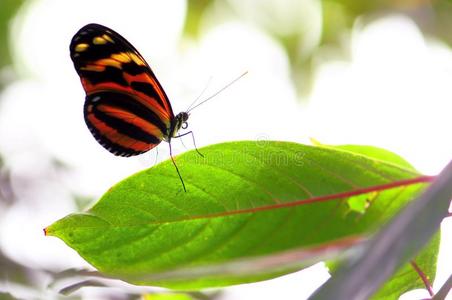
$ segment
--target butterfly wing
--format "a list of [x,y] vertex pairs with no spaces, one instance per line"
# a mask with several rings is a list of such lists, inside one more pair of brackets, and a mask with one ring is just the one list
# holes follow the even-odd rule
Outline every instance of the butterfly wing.
[[169,99],[149,66],[141,55],[129,42],[116,32],[104,26],[96,24],[88,24],[79,30],[74,36],[70,45],[70,55],[86,93],[86,98],[84,108],[85,121],[89,129],[98,142],[113,154],[121,156],[130,156],[143,153],[153,148],[168,136],[169,129],[174,116]]

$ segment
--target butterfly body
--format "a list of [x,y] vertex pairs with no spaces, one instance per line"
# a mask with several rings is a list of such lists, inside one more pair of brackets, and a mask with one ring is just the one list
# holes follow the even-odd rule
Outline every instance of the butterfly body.
[[182,127],[182,129],[186,129],[188,125],[187,122],[189,115],[187,112],[180,112],[179,114],[175,116],[168,131],[168,135],[164,136],[164,140],[168,142],[170,142],[171,138],[180,137],[178,136],[178,132]]

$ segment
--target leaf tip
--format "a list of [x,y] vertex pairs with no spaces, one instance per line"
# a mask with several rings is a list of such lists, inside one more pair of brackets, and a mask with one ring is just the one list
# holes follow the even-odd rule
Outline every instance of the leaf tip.
[[44,228],[43,229],[44,235],[47,236],[52,236],[52,232],[51,227],[53,226],[48,226]]

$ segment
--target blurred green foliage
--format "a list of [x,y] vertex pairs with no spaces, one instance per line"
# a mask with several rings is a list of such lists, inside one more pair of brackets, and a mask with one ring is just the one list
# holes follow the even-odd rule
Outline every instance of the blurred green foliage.
[[210,3],[213,2],[210,0],[200,0],[196,1],[187,1],[187,5],[188,5],[184,31],[185,35],[193,37],[197,37],[199,33],[200,23],[202,16]]
[[[26,286],[32,286],[32,282],[28,275],[30,270],[26,267],[15,262],[6,257],[0,249],[0,282],[8,282],[18,284],[22,284]],[[2,298],[0,293],[0,300]]]
[[[15,15],[17,11],[24,1],[25,0],[1,0],[0,5],[0,70],[4,67],[11,64],[11,50],[9,46],[9,25],[13,16]],[[4,83],[0,76],[0,89],[4,87]]]
[[[259,2],[255,1],[255,10],[240,9],[241,3],[236,1],[188,0],[188,7],[184,34],[189,37],[197,38],[205,25],[212,25],[212,20],[219,23],[232,18],[237,17],[252,22],[278,41],[286,51],[291,63],[291,71],[293,83],[300,96],[306,95],[310,92],[314,79],[314,73],[317,62],[327,59],[336,58],[346,59],[348,55],[348,40],[352,29],[357,20],[364,24],[377,18],[393,14],[405,15],[413,20],[424,34],[442,41],[447,44],[452,44],[452,17],[452,0],[377,0],[373,1],[351,0],[286,0],[282,1],[266,0]],[[306,13],[299,6],[299,2],[306,6],[308,10],[317,4],[320,9],[321,21],[321,37],[313,49],[311,45],[312,41],[307,36],[311,34],[310,28],[299,28],[301,23],[295,18],[288,18],[293,24],[291,34],[282,34],[267,24],[274,24],[276,23],[261,21],[275,17],[278,22],[277,13],[286,6],[292,5],[294,9],[284,10],[290,14],[299,13],[299,19],[306,19]],[[309,20],[301,26],[309,27]],[[223,8],[222,15],[218,13],[219,7]],[[256,16],[260,14],[260,17],[256,23]],[[326,54],[322,49],[327,49]]]

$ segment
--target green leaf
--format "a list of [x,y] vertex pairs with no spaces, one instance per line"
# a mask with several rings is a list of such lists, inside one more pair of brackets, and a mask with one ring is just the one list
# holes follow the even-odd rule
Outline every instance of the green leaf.
[[[338,239],[372,233],[393,216],[422,189],[431,178],[420,175],[412,169],[346,151],[284,142],[235,142],[214,145],[201,149],[204,159],[192,150],[176,158],[187,188],[184,192],[171,160],[127,178],[113,187],[86,213],[69,215],[46,228],[46,233],[60,238],[101,272],[136,284],[153,285],[175,288],[194,289],[258,281],[294,271],[300,267],[273,268],[253,274],[239,275],[222,274],[201,276],[195,279],[171,278],[150,281],[151,275],[185,268],[210,266],[253,257],[264,257],[291,249],[329,244]],[[366,193],[373,200],[363,213],[356,213],[344,199]]]

